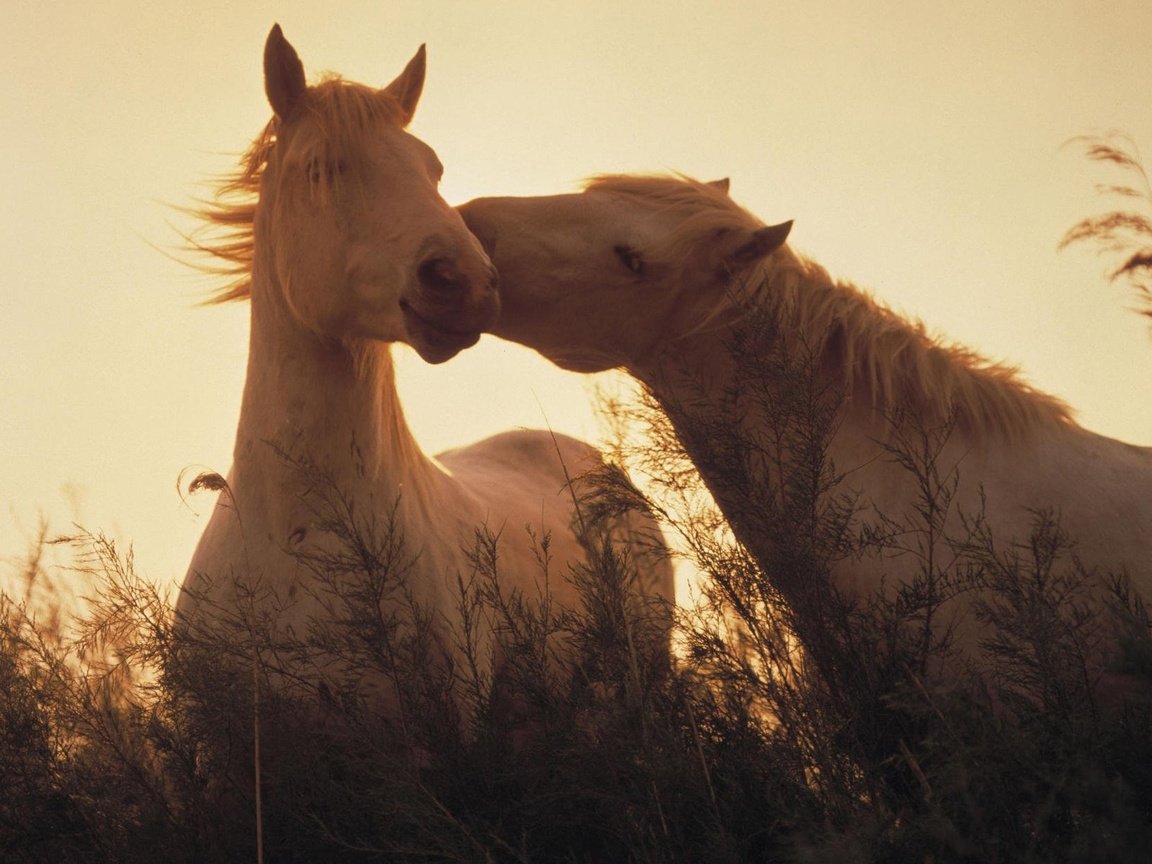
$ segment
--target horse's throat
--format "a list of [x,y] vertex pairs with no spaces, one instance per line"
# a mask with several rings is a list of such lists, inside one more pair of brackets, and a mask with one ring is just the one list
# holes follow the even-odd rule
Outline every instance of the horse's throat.
[[408,430],[397,398],[389,346],[377,344],[355,353],[336,341],[323,339],[301,327],[289,324],[282,315],[263,317],[254,313],[247,374],[235,455],[237,465],[247,462],[260,464],[263,471],[277,474],[298,472],[303,467],[324,473],[332,483],[350,487],[366,484],[404,484],[406,469],[419,467],[419,451]]

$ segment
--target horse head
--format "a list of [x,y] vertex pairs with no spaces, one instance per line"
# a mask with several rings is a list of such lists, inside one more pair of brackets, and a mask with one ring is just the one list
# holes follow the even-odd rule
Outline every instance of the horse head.
[[253,235],[268,257],[257,256],[256,265],[271,269],[263,275],[279,289],[286,311],[315,333],[348,343],[369,340],[408,342],[427,362],[443,362],[476,342],[481,332],[493,325],[500,309],[492,264],[461,218],[437,193],[443,168],[432,148],[406,131],[422,91],[426,66],[423,45],[393,83],[379,90],[332,77],[308,87],[300,58],[276,25],[267,38],[264,56],[265,90],[275,114],[250,161],[260,161],[260,203]]
[[585,372],[632,365],[715,314],[718,307],[730,301],[726,289],[744,272],[784,244],[792,223],[768,227],[730,201],[726,181],[702,183],[680,177],[606,176],[592,180],[582,193],[540,197],[476,199],[458,208],[465,221],[489,252],[500,274],[502,313],[493,333],[533,348],[563,368]]

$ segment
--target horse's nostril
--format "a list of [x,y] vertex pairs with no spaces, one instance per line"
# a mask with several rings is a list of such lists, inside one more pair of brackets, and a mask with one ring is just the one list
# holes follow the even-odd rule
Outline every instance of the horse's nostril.
[[454,261],[448,258],[434,258],[425,261],[418,267],[418,277],[421,284],[427,288],[437,291],[446,292],[460,291],[467,287],[467,280],[457,268]]

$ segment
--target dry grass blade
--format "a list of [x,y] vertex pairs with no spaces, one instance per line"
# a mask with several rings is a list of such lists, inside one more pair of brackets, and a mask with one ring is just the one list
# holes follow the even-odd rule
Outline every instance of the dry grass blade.
[[1121,263],[1109,271],[1110,280],[1123,278],[1137,291],[1141,314],[1152,317],[1152,188],[1137,145],[1128,137],[1116,132],[1110,132],[1100,136],[1081,136],[1069,142],[1083,147],[1085,156],[1090,160],[1110,166],[1124,174],[1126,182],[1097,183],[1098,194],[1125,202],[1125,208],[1081,220],[1066,233],[1059,244],[1060,248],[1083,243],[1093,243],[1101,253],[1121,257]]

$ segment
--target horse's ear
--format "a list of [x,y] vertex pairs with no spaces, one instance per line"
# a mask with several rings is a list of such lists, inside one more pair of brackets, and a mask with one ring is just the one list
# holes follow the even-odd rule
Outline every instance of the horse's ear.
[[424,85],[426,65],[426,46],[422,44],[399,76],[384,89],[385,93],[397,102],[402,112],[401,125],[406,127],[412,119]]
[[738,269],[754,263],[766,257],[774,252],[784,244],[794,223],[790,220],[780,224],[759,229],[751,233],[750,237],[740,245],[728,257],[726,263],[730,269]]
[[726,194],[728,194],[730,185],[730,178],[726,177],[711,181],[708,181],[706,185],[710,186],[717,189]]
[[276,115],[282,120],[286,120],[296,108],[306,90],[306,84],[303,66],[295,50],[285,38],[279,24],[275,24],[267,37],[264,52],[264,62],[265,90],[269,101]]

